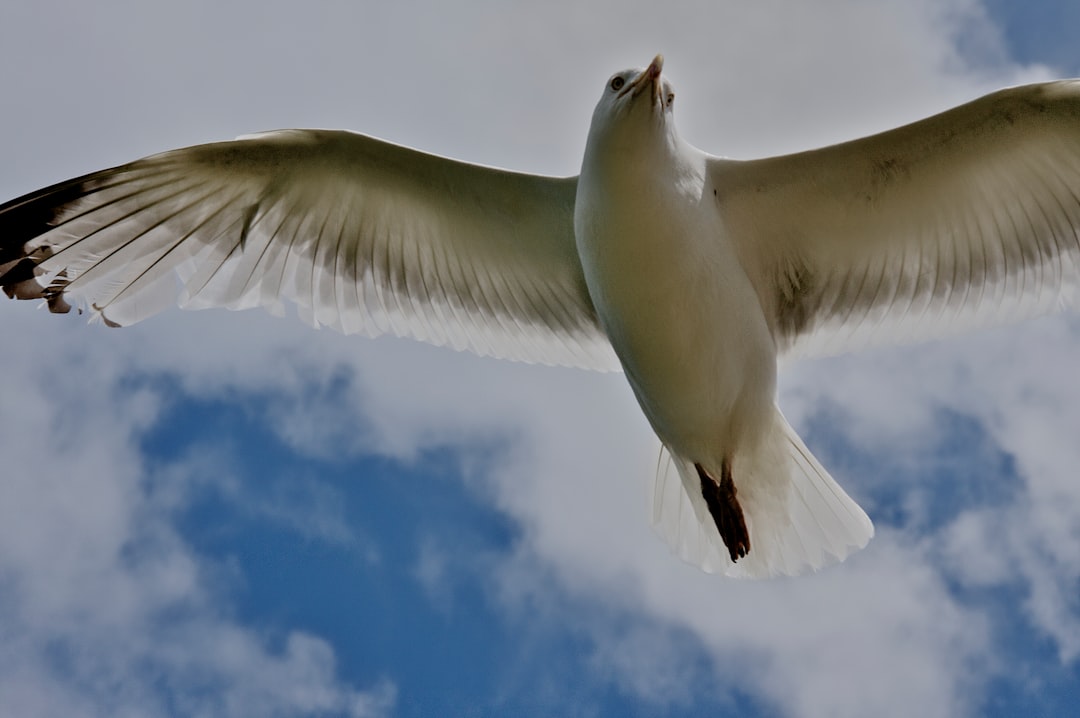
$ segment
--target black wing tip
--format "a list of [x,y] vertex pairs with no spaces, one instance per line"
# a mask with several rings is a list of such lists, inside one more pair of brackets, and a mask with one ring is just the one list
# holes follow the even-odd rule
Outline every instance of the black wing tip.
[[52,249],[47,246],[31,246],[32,241],[53,229],[59,222],[64,211],[81,198],[93,192],[110,169],[56,184],[19,197],[0,205],[0,288],[10,299],[45,299],[51,313],[67,313],[73,308],[62,295],[66,283],[62,274],[49,285],[41,284],[38,264],[53,254]]
[[24,256],[13,263],[0,277],[0,286],[12,296],[8,290],[28,280],[34,279],[37,275],[36,268],[37,264],[33,259]]
[[0,205],[0,265],[25,254],[25,245],[30,241],[54,228],[63,210],[82,197],[94,191],[93,175],[57,184],[22,196]]
[[58,277],[48,286],[42,284],[39,280],[40,275],[37,269],[37,261],[29,256],[15,262],[0,266],[0,288],[9,298],[20,300],[45,299],[50,312],[64,314],[71,312],[72,306],[63,296],[66,283],[64,277]]

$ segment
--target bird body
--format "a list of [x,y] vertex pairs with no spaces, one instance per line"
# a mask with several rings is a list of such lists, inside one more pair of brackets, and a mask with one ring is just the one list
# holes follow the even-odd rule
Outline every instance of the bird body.
[[[715,569],[754,575],[796,571],[821,559],[781,545],[795,538],[788,535],[791,484],[804,476],[788,459],[789,431],[775,404],[777,365],[776,344],[759,297],[736,252],[736,244],[727,235],[707,171],[708,156],[679,138],[672,120],[673,92],[661,82],[662,57],[640,73],[614,75],[593,116],[577,188],[574,223],[577,246],[591,300],[645,416],[673,459],[693,512],[679,502],[679,511],[669,517],[658,500],[656,520],[688,559]],[[749,532],[757,534],[763,549],[746,557],[728,543],[728,559],[739,568],[725,566],[714,536],[712,511],[701,493],[731,470],[734,484],[750,506]],[[869,520],[851,502],[858,526],[844,535],[845,544],[815,540],[836,556],[867,541],[871,533]],[[813,515],[805,517],[810,523],[831,523],[834,517]]]
[[351,333],[390,333],[493,356],[624,372],[646,417],[670,455],[654,490],[654,522],[681,557],[707,570],[746,576],[793,574],[822,567],[865,545],[874,532],[870,520],[815,459],[776,407],[777,358],[830,353],[1016,320],[1074,304],[1080,279],[1080,81],[1063,81],[1006,89],[897,130],[817,150],[742,162],[709,155],[680,139],[673,121],[674,94],[658,56],[647,68],[622,71],[608,80],[594,113],[579,177],[545,177],[468,164],[344,131],[285,130],[167,152],[56,184],[0,205],[0,285],[11,298],[44,300],[53,313],[78,307],[112,326],[133,324],[169,306],[282,309],[289,300],[309,322]]
[[642,146],[655,140],[655,133],[642,131],[635,152],[596,152],[591,136],[578,184],[575,212],[575,234],[588,289],[602,325],[652,426],[668,445],[678,446],[702,441],[734,447],[740,425],[752,433],[763,421],[748,410],[763,396],[771,398],[775,383],[775,350],[753,288],[724,238],[718,215],[704,195],[704,157],[674,137],[653,147]]

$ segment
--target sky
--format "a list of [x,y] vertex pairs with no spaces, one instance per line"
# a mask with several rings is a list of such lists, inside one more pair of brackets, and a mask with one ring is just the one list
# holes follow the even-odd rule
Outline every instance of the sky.
[[[0,317],[0,715],[41,716],[727,716],[1054,716],[1067,714],[1080,700],[1080,393],[1080,319],[1066,314],[940,342],[795,363],[782,367],[779,403],[816,455],[877,523],[875,540],[841,565],[801,578],[748,583],[704,574],[676,559],[649,527],[648,498],[658,447],[622,376],[504,362],[395,339],[347,337],[255,311],[171,311],[120,331],[5,300]],[[593,106],[611,72],[666,54],[665,73],[680,93],[675,121],[688,141],[714,154],[743,158],[800,150],[896,126],[1005,85],[1080,74],[1075,3],[960,0],[548,3],[522,9],[510,3],[188,2],[8,2],[0,6],[0,195],[3,200],[63,179],[170,148],[282,127],[346,127],[440,154],[536,173],[576,175]]]

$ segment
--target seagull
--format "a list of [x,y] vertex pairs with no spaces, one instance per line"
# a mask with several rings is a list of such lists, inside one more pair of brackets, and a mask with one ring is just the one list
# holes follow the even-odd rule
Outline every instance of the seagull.
[[547,177],[464,163],[346,131],[280,130],[166,152],[53,185],[0,205],[0,285],[10,298],[42,300],[51,312],[85,311],[109,326],[128,326],[175,304],[185,307],[265,308],[280,316],[289,302],[310,324],[366,335],[389,333],[488,356],[622,372],[669,457],[658,470],[653,497],[653,524],[681,558],[708,571],[750,577],[799,574],[845,559],[874,535],[871,520],[816,460],[776,404],[778,360],[916,340],[1027,318],[1073,304],[1080,272],[1080,79],[1008,88],[907,126],[853,141],[791,155],[744,161],[709,155],[680,138],[673,120],[675,94],[658,55],[646,68],[620,71],[606,81],[594,112],[579,176]]

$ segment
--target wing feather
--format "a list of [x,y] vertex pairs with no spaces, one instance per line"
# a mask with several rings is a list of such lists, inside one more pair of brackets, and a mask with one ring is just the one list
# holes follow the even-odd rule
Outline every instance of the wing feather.
[[0,284],[12,297],[44,296],[55,311],[68,309],[67,297],[112,324],[129,325],[176,303],[189,308],[220,306],[236,309],[263,306],[278,315],[290,301],[308,321],[350,333],[391,333],[494,356],[610,370],[619,368],[589,297],[573,239],[573,209],[577,178],[540,177],[462,163],[347,132],[287,130],[169,152],[58,184],[0,205]]
[[1080,81],[1071,80],[1006,89],[916,123],[864,139],[799,154],[745,162],[710,158],[709,175],[726,229],[756,287],[781,349],[796,355],[829,354],[870,345],[926,339],[958,330],[1023,319],[1074,302],[1080,272]]

